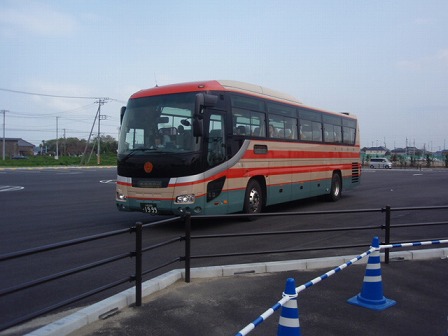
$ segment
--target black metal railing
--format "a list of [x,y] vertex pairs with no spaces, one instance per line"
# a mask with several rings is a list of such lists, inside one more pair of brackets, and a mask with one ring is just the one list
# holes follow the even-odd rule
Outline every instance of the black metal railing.
[[[211,239],[221,239],[241,237],[253,237],[335,232],[369,230],[384,231],[384,244],[392,244],[391,235],[393,230],[404,228],[428,226],[448,225],[448,221],[443,221],[419,223],[402,223],[392,225],[392,216],[393,212],[414,211],[425,211],[448,210],[448,206],[413,207],[393,208],[389,206],[378,209],[343,210],[331,211],[267,213],[250,215],[200,216],[191,217],[188,213],[181,217],[175,217],[156,222],[144,224],[138,222],[133,228],[113,231],[12,253],[0,255],[0,263],[85,243],[131,233],[135,235],[134,251],[112,256],[93,262],[0,290],[0,298],[59,279],[129,258],[135,258],[135,273],[126,277],[103,285],[87,292],[39,310],[35,312],[18,317],[1,325],[0,331],[25,322],[41,315],[45,314],[94,295],[127,283],[134,283],[135,287],[136,300],[135,305],[139,307],[142,303],[142,286],[143,278],[149,274],[167,267],[175,263],[183,262],[185,270],[185,282],[190,282],[191,261],[197,259],[273,254],[342,249],[368,246],[368,244],[353,244],[286,249],[251,251],[223,252],[211,254],[191,254],[192,241]],[[206,220],[227,219],[249,217],[314,216],[360,214],[363,213],[373,213],[384,214],[384,224],[373,225],[320,228],[280,231],[267,231],[197,235],[192,235],[192,223],[196,220]],[[184,235],[171,238],[146,247],[143,246],[144,230],[156,225],[161,225],[182,222],[185,228]],[[143,269],[143,254],[178,243],[184,243],[184,255],[172,259],[147,269]],[[389,251],[385,250],[385,262],[389,263]],[[443,236],[433,239],[448,239]]]

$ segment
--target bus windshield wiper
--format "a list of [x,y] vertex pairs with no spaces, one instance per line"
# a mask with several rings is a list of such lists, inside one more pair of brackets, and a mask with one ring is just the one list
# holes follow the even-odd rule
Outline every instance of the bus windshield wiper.
[[154,151],[158,149],[155,147],[147,148],[149,147],[139,147],[141,148],[136,148],[130,151],[122,160],[123,161],[125,161],[135,154],[135,153],[139,152]]

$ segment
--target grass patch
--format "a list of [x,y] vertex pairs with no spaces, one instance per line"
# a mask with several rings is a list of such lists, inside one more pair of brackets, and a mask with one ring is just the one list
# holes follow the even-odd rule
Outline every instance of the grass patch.
[[[12,159],[0,160],[0,167],[35,167],[58,166],[81,166],[81,157],[60,156],[57,161],[54,157],[48,156],[31,156],[24,159]],[[109,154],[105,154],[101,156],[101,161],[100,165],[97,164],[96,156],[92,156],[90,162],[82,165],[84,166],[116,166],[117,162],[117,159],[116,155]]]

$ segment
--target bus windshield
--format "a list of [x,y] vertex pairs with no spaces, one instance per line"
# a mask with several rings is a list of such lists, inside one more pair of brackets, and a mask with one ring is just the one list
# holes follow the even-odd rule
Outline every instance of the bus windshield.
[[128,103],[122,122],[120,133],[118,149],[118,155],[138,155],[153,152],[183,153],[187,152],[198,151],[200,142],[193,137],[192,126],[192,118],[194,109],[196,93],[182,93],[180,94],[174,94],[132,99]]

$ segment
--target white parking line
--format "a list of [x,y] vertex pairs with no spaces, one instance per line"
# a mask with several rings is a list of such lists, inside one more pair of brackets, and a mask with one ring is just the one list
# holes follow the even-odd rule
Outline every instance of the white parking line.
[[0,186],[0,192],[4,192],[13,191],[23,190],[25,188],[21,186]]

